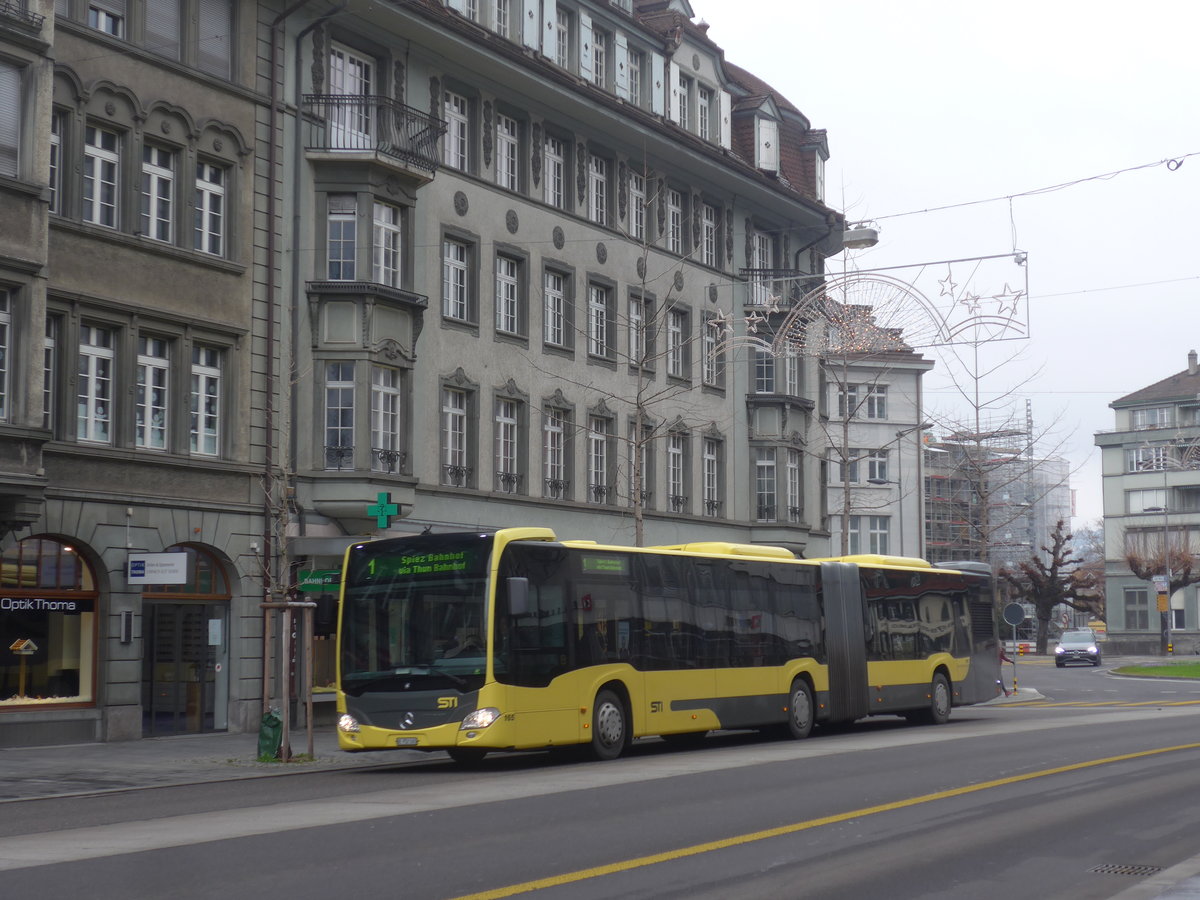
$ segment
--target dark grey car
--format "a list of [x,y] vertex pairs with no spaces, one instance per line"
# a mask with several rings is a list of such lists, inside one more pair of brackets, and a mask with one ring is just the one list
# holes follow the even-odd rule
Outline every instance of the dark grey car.
[[1062,667],[1069,662],[1087,662],[1094,666],[1099,666],[1101,662],[1101,651],[1095,633],[1089,629],[1064,632],[1055,649],[1055,661],[1057,667]]

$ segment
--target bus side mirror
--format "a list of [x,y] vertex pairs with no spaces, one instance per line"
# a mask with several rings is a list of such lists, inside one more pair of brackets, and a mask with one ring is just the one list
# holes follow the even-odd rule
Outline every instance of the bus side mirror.
[[529,597],[529,579],[525,577],[510,577],[506,579],[509,604],[509,612],[511,616],[515,617],[528,615],[530,610]]

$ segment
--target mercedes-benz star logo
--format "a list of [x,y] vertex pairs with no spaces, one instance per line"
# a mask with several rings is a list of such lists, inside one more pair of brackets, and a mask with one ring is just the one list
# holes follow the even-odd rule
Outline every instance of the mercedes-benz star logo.
[[415,718],[413,713],[409,711],[402,716],[398,726],[402,730],[410,728],[415,722]]

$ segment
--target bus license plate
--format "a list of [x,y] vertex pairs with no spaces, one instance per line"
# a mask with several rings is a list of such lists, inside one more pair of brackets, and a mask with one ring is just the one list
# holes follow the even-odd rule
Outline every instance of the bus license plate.
[[418,737],[398,737],[395,742],[397,746],[414,746],[418,745],[419,741]]

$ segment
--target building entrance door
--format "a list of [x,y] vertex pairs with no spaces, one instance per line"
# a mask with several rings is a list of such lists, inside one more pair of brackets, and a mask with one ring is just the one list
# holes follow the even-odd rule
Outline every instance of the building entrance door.
[[228,677],[226,659],[227,605],[221,604],[154,602],[146,602],[143,609],[143,633],[145,644],[142,685],[143,735],[148,736],[194,733],[226,729],[227,722]]

